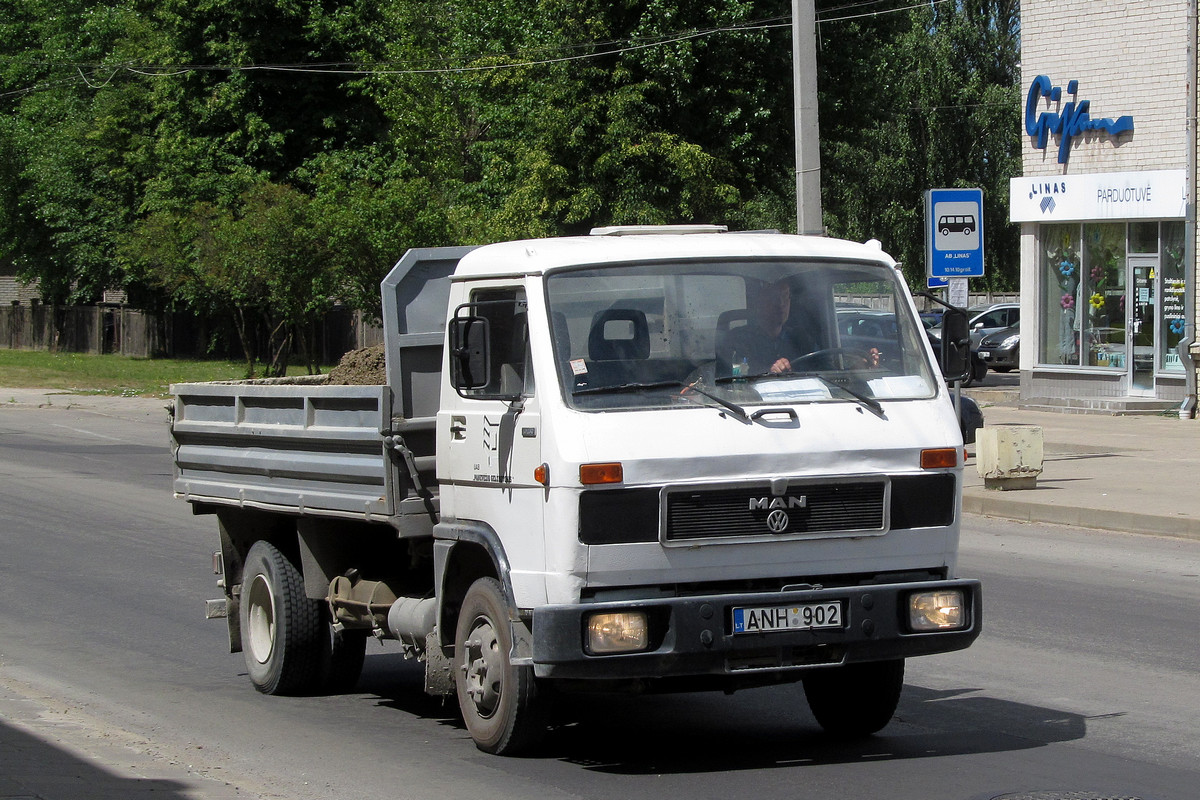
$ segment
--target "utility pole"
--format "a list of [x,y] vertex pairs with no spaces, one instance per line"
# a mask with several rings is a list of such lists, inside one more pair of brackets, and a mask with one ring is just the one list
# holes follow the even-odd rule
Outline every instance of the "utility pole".
[[799,234],[824,235],[825,230],[822,219],[816,60],[815,0],[792,0],[793,60],[797,209],[797,230]]

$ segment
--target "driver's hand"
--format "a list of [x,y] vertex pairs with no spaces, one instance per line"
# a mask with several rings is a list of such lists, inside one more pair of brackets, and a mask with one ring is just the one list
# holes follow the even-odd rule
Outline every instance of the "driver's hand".
[[791,371],[791,364],[789,359],[781,357],[771,365],[768,371],[771,374],[782,374]]
[[882,356],[882,353],[877,348],[871,347],[867,353],[866,362],[869,367],[879,367]]

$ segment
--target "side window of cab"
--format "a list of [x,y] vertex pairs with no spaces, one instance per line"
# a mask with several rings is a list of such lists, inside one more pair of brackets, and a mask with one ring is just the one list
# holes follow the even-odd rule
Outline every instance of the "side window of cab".
[[527,307],[524,289],[520,287],[498,287],[473,290],[469,302],[457,308],[451,328],[452,378],[456,389],[462,396],[477,399],[517,398],[533,394],[533,375],[529,363]]

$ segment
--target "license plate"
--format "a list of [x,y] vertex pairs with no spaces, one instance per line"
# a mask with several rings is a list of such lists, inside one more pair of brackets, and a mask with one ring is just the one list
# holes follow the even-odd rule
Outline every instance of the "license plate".
[[978,355],[981,359],[985,359],[990,358],[990,351],[978,351]]
[[733,608],[734,634],[758,633],[791,630],[804,630],[843,627],[842,616],[842,606],[840,602],[819,603],[765,607]]

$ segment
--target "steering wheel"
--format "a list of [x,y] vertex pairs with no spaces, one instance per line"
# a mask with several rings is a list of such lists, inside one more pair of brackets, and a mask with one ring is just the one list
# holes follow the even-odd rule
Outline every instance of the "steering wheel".
[[[866,366],[870,362],[860,352],[842,347],[831,347],[813,351],[789,360],[794,371],[798,364],[821,358],[829,358],[831,365],[837,356],[849,356]],[[844,359],[840,368],[846,369]]]

